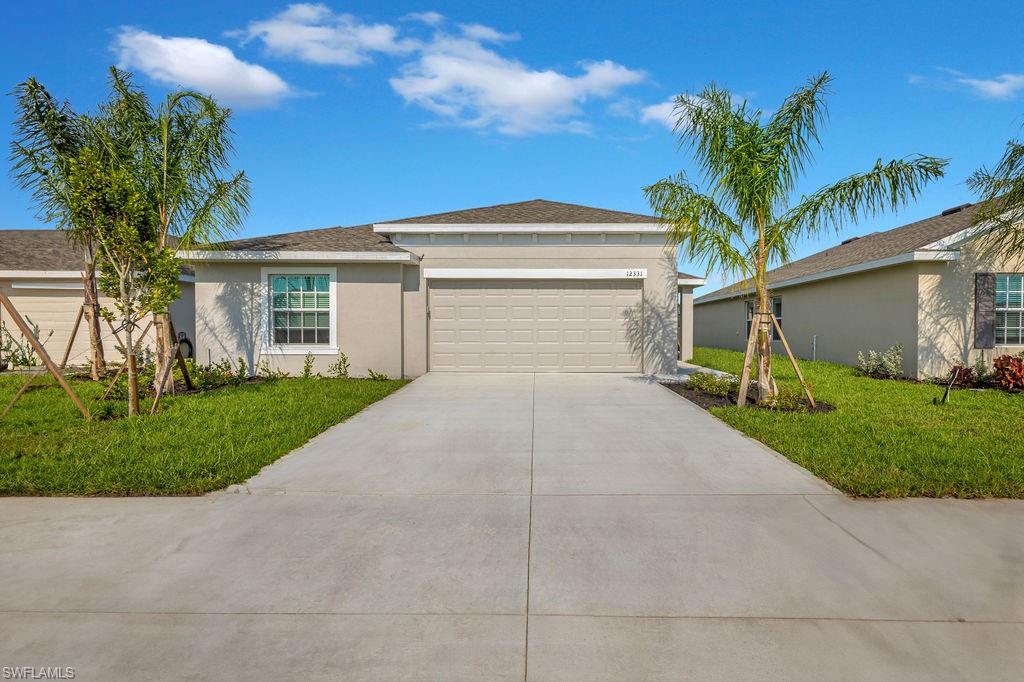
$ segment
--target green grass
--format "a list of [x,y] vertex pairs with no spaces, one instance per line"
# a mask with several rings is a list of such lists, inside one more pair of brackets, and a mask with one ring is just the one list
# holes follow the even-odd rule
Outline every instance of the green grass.
[[[801,369],[812,386],[816,399],[833,404],[838,409],[829,413],[786,413],[733,407],[713,408],[711,412],[740,431],[752,436],[850,495],[877,497],[991,497],[1024,498],[1024,394],[1011,394],[997,390],[974,391],[954,390],[947,405],[932,405],[933,396],[941,398],[943,387],[899,381],[884,381],[856,376],[851,368],[831,363],[800,361]],[[742,366],[742,352],[697,347],[692,363],[737,374]],[[775,357],[774,368],[779,385],[799,386],[787,358]]]
[[[332,425],[342,421],[406,384],[403,380],[375,381],[356,379],[286,379],[219,389],[203,393],[165,397],[156,416],[85,421],[64,393],[49,378],[36,380],[46,387],[27,392],[0,423],[0,495],[193,495],[219,489],[246,479]],[[91,382],[73,381],[72,385],[94,413],[112,404],[118,417],[126,412],[124,401],[99,401],[104,386]],[[0,375],[0,411],[6,405],[24,380],[22,376]]]

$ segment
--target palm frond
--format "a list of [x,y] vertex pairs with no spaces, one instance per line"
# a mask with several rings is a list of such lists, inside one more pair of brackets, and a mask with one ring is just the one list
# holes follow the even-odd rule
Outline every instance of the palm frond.
[[1013,257],[1024,255],[1024,144],[1016,140],[1010,140],[999,163],[991,170],[983,167],[972,174],[967,183],[985,204],[975,213],[974,224],[987,227],[985,235],[979,240],[988,255]]
[[788,211],[778,222],[777,234],[785,235],[790,239],[802,236],[812,236],[831,231],[838,231],[848,222],[854,223],[865,217],[870,217],[886,210],[896,210],[918,196],[927,182],[943,176],[949,160],[920,155],[884,163],[880,159],[871,171],[850,176],[803,198],[799,204]]
[[749,245],[744,239],[742,227],[717,205],[713,198],[699,193],[682,174],[672,178],[667,178],[643,189],[652,209],[663,223],[669,227],[669,237],[681,247],[688,257],[702,264],[709,270],[717,270],[729,274],[739,274],[745,277],[750,274],[751,254]]
[[766,134],[775,169],[775,179],[780,195],[788,195],[812,156],[813,148],[819,146],[819,129],[827,117],[827,107],[825,101],[833,77],[825,71],[809,79],[806,86],[791,94],[783,103],[765,127]]

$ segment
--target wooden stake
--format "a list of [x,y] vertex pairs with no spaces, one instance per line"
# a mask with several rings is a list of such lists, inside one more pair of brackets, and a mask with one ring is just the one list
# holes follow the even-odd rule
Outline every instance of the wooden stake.
[[126,369],[127,365],[124,362],[117,370],[112,380],[106,389],[101,399],[104,400],[108,397],[114,386],[117,382]]
[[10,412],[14,405],[27,390],[34,380],[44,372],[41,371],[32,373],[19,389],[0,415],[0,419],[4,417]]
[[816,408],[816,403],[813,397],[810,389],[805,380],[783,332],[780,323],[773,313],[769,313],[785,350],[808,399],[810,405],[812,409]]
[[747,403],[747,394],[749,387],[753,357],[753,353],[759,324],[756,319],[759,314],[757,312],[751,322],[751,330],[747,342],[744,358],[743,370],[742,370],[737,401],[737,407],[745,407]]
[[0,290],[0,303],[8,312],[23,335],[33,348],[46,367],[79,410],[86,420],[91,420],[91,414],[81,400],[69,385],[40,342],[36,339],[31,330],[5,293]]
[[59,366],[62,370],[65,368],[71,352],[73,344],[78,332],[80,324],[83,318],[84,312],[84,305],[80,306],[74,323],[72,331],[67,343],[63,357]]
[[[156,393],[152,404],[149,413],[151,415],[155,413],[159,402],[163,393],[163,387],[167,381],[173,367],[173,363],[167,363],[161,376],[156,388]],[[180,343],[176,341],[176,352],[180,352]]]
[[169,326],[169,330],[174,343],[176,344],[176,351],[175,353],[178,365],[183,377],[183,380],[188,390],[193,390],[194,386],[187,367],[181,348],[181,344],[178,340],[174,325],[169,312],[167,316]]

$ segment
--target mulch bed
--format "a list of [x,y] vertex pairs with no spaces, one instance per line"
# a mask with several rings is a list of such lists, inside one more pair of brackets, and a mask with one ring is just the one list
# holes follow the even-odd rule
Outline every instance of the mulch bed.
[[[736,395],[723,396],[690,389],[685,384],[677,383],[665,383],[663,385],[700,407],[706,410],[716,407],[736,406]],[[788,410],[758,407],[756,403],[756,392],[751,390],[748,394],[748,407],[758,409],[782,412],[794,412],[825,413],[836,410],[835,406],[817,400],[814,410],[805,404],[802,410]]]

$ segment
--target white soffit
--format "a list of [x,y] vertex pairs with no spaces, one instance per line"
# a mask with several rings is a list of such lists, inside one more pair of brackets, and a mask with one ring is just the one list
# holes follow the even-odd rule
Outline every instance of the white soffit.
[[621,279],[647,279],[647,268],[622,268],[606,269],[584,268],[424,268],[423,275],[425,279],[485,279],[489,280],[560,279],[582,280]]

